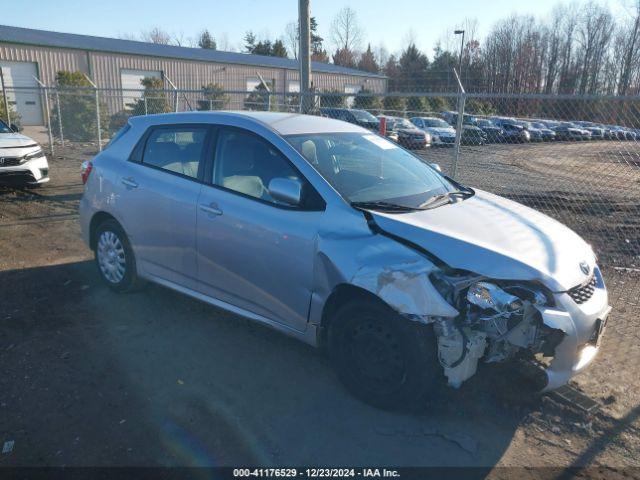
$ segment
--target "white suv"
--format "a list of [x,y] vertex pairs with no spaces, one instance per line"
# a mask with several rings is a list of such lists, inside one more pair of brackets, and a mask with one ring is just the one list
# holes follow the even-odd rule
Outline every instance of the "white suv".
[[33,139],[16,132],[0,119],[0,183],[8,183],[29,186],[37,186],[49,181],[49,167],[44,151]]

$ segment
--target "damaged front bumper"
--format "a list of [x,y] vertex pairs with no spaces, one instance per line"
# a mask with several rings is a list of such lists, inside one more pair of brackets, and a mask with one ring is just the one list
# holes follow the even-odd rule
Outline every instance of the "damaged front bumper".
[[606,289],[596,289],[593,296],[588,302],[578,305],[565,293],[556,295],[556,301],[561,309],[545,307],[539,308],[543,323],[550,328],[561,330],[564,334],[562,341],[557,345],[552,361],[545,371],[546,377],[546,385],[542,391],[554,390],[565,384],[574,376],[585,370],[597,355],[611,308],[608,304]]

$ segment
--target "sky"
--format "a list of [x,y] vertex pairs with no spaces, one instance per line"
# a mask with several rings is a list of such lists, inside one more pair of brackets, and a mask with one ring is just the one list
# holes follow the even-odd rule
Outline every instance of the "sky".
[[[276,38],[283,36],[286,24],[297,19],[297,0],[147,0],[19,0],[0,0],[0,5],[7,4],[2,10],[1,24],[30,28],[112,37],[135,34],[157,26],[173,35],[186,39],[194,37],[206,27],[218,41],[218,48],[231,47],[240,51],[245,31],[252,30],[260,37]],[[512,0],[400,0],[311,0],[311,10],[319,25],[319,33],[328,41],[331,20],[342,7],[349,6],[356,11],[359,23],[364,31],[365,45],[369,40],[374,48],[382,44],[391,53],[399,51],[409,37],[413,39],[419,48],[430,56],[437,41],[453,37],[452,29],[462,24],[465,19],[477,19],[480,38],[487,33],[495,22],[513,13],[528,14],[544,17],[550,13],[559,0],[516,1]],[[624,14],[623,0],[599,0],[611,8],[614,14]],[[573,0],[580,5],[588,0]]]

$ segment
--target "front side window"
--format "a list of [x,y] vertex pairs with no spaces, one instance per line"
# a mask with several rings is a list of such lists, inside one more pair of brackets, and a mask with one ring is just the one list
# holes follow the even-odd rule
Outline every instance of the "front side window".
[[219,135],[214,164],[213,179],[214,184],[254,198],[278,204],[287,205],[273,198],[269,193],[268,189],[270,181],[275,178],[290,178],[302,182],[300,176],[283,155],[267,142],[262,140],[253,134],[239,130],[222,130]]
[[0,122],[0,133],[13,133],[13,132],[9,126],[7,126],[1,119]]
[[192,178],[197,178],[205,142],[207,127],[172,127],[170,128],[159,128],[152,131],[146,142],[142,163],[148,165]]
[[355,133],[332,133],[289,135],[286,139],[341,195],[349,203],[387,202],[409,208],[418,208],[434,196],[456,190],[455,186],[440,174],[410,153],[377,134]]

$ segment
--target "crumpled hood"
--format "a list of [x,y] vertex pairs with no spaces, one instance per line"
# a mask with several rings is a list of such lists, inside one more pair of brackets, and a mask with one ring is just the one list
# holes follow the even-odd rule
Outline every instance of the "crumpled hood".
[[19,147],[25,147],[37,145],[35,141],[29,137],[18,133],[0,133],[0,148]]
[[[517,203],[489,193],[477,190],[476,195],[463,201],[428,210],[401,214],[372,213],[377,224],[385,231],[419,245],[453,268],[464,269],[493,279],[539,281],[555,292],[565,291],[585,282],[593,271],[596,259],[591,247],[569,228],[541,213]],[[581,262],[586,262],[589,267],[588,275],[581,271]]]

